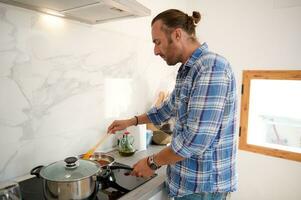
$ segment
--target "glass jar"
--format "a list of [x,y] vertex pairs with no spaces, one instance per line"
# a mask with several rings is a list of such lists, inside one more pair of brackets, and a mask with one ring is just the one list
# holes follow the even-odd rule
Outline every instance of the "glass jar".
[[135,150],[133,146],[134,140],[133,135],[132,137],[128,131],[125,131],[122,137],[119,141],[118,148],[119,154],[122,156],[130,156],[134,154],[135,152]]

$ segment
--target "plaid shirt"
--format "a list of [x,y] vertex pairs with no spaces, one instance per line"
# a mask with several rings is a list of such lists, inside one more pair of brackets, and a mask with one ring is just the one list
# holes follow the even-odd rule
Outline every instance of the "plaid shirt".
[[155,124],[160,124],[174,117],[176,122],[173,132],[172,138],[171,147],[175,153],[185,158],[185,159],[173,165],[168,165],[167,170],[167,188],[170,197],[181,196],[193,193],[206,192],[228,192],[235,191],[237,187],[236,156],[237,149],[236,120],[236,87],[234,75],[226,59],[214,53],[208,51],[208,45],[205,43],[195,50],[195,51],[187,62],[180,67],[177,75],[175,88],[168,99],[158,108],[154,107],[147,112],[149,119]]

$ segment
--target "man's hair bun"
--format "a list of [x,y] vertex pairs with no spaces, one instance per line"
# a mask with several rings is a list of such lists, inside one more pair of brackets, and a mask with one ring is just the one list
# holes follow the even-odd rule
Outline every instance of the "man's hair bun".
[[194,23],[195,24],[197,24],[201,19],[201,14],[197,11],[193,11],[192,16]]

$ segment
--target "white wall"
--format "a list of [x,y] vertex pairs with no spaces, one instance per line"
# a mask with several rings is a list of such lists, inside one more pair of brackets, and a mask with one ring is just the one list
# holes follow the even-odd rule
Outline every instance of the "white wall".
[[[67,156],[82,154],[94,145],[97,139],[106,133],[107,126],[111,123],[113,119],[129,117],[147,110],[155,100],[159,90],[171,88],[174,84],[177,67],[167,67],[162,59],[154,56],[150,28],[151,19],[159,12],[169,7],[175,7],[185,10],[187,4],[181,0],[157,1],[147,1],[142,2],[153,11],[152,16],[141,18],[125,20],[92,26],[73,21],[57,18],[53,19],[39,13],[11,6],[0,3],[0,161],[0,181],[28,174],[33,167],[63,159]],[[116,138],[111,138],[100,150],[112,148],[116,143]],[[120,79],[115,81],[119,87],[112,86],[112,79]]]
[[[188,10],[198,10],[203,14],[202,19],[198,27],[198,35],[201,41],[206,41],[211,49],[219,53],[229,59],[236,74],[238,85],[241,85],[241,80],[242,70],[247,69],[301,69],[301,36],[301,1],[279,0],[267,0],[263,1],[259,0],[252,1],[244,0],[229,0],[225,1],[211,0],[204,0],[198,1],[196,0],[189,4]],[[301,163],[247,152],[243,151],[239,151],[238,161],[239,179],[239,186],[237,192],[232,194],[232,200],[281,200],[286,199],[293,200],[297,200],[301,199]]]

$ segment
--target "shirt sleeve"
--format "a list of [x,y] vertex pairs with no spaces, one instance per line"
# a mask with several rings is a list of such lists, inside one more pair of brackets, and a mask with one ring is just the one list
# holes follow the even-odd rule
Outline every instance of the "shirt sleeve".
[[196,78],[193,84],[187,105],[187,121],[183,124],[182,129],[172,141],[171,147],[175,153],[183,157],[190,157],[193,155],[202,155],[205,150],[212,144],[220,131],[222,118],[226,102],[229,84],[229,77],[225,71],[215,71],[211,71],[201,73]]
[[158,108],[154,106],[146,113],[151,122],[156,125],[159,125],[164,122],[170,119],[173,114],[175,99],[175,94],[174,90],[173,90],[168,99],[161,104]]

